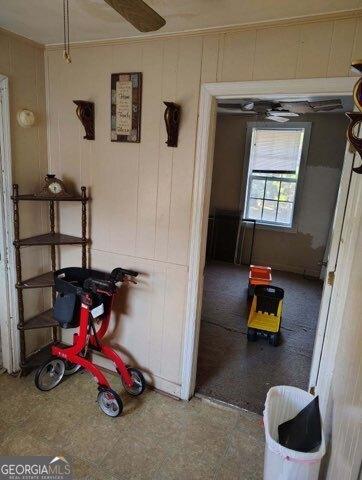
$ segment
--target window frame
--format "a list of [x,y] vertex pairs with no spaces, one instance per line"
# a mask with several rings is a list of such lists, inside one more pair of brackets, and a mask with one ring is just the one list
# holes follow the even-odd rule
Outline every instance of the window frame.
[[292,232],[297,230],[298,221],[300,213],[300,203],[305,174],[305,170],[308,156],[312,122],[290,122],[283,124],[279,124],[269,121],[267,122],[263,121],[261,122],[247,122],[245,149],[243,157],[243,178],[240,201],[240,209],[246,218],[248,209],[250,184],[251,184],[250,159],[251,142],[253,129],[256,128],[276,130],[304,129],[304,134],[298,176],[296,183],[296,187],[291,225],[274,222],[268,222],[264,220],[256,220],[256,225],[258,228],[288,231]]

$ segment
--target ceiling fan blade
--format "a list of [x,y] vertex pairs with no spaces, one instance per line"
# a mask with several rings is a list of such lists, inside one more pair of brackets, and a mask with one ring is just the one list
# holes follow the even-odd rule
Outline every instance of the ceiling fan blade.
[[329,100],[315,101],[309,102],[312,107],[315,111],[329,111],[333,110],[342,109],[343,107],[342,103],[340,99],[333,99]]
[[276,116],[266,115],[266,119],[269,120],[275,121],[280,123],[284,123],[289,121],[289,118],[278,116]]
[[217,112],[220,113],[224,113],[237,114],[245,116],[253,116],[257,115],[257,113],[252,111],[244,111],[239,108],[229,108],[219,105],[217,109]]
[[299,113],[284,111],[275,111],[273,110],[268,112],[268,116],[281,117],[298,117],[299,115]]
[[242,114],[252,114],[252,115],[256,114],[256,112],[252,110],[248,109],[245,109],[243,105],[239,104],[235,104],[219,103],[218,106],[218,111],[224,110],[227,111],[232,112],[236,112]]
[[141,0],[103,0],[115,10],[138,30],[141,32],[147,32],[156,31],[166,24],[166,20],[162,17],[144,2]]
[[218,107],[233,110],[241,110],[241,105],[239,104],[232,104],[222,103],[218,103]]
[[299,101],[295,102],[280,102],[281,107],[285,110],[292,111],[290,112],[298,113],[302,114],[311,113],[315,111],[309,103],[308,101]]

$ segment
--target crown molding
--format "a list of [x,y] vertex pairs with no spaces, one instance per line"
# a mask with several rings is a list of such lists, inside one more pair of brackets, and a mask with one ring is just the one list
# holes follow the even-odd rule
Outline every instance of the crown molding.
[[3,34],[11,38],[21,41],[41,50],[45,50],[45,45],[42,44],[34,41],[28,38],[11,31],[0,27],[0,34]]
[[[91,41],[73,42],[70,44],[72,48],[83,48],[100,46],[132,44],[137,43],[142,43],[177,37],[203,36],[215,34],[235,33],[249,30],[298,25],[340,20],[355,19],[362,17],[362,8],[358,8],[351,10],[334,12],[330,13],[268,21],[256,22],[226,26],[216,27],[178,32],[166,33],[150,34],[139,36],[105,39]],[[63,44],[47,44],[45,47],[46,51],[59,50],[63,50]]]

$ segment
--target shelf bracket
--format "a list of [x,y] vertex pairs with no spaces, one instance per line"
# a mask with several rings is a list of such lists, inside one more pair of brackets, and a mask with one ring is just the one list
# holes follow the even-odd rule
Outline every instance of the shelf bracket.
[[95,138],[94,112],[94,103],[92,102],[80,100],[73,100],[73,103],[77,105],[76,113],[84,128],[86,135],[82,138],[89,140],[94,140]]

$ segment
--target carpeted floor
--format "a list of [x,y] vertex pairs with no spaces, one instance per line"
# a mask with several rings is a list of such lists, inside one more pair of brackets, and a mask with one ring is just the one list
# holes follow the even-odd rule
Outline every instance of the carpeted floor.
[[246,324],[248,313],[247,297],[248,267],[219,262],[214,262],[207,265],[205,272],[204,291],[197,374],[196,392],[258,413],[262,413],[266,394],[270,386],[285,384],[307,389],[322,290],[322,282],[316,279],[305,278],[301,275],[273,270],[273,284],[282,287],[285,292],[282,326],[282,338],[281,345],[277,347],[270,346],[265,339],[260,339],[255,343],[247,342],[246,333]]

